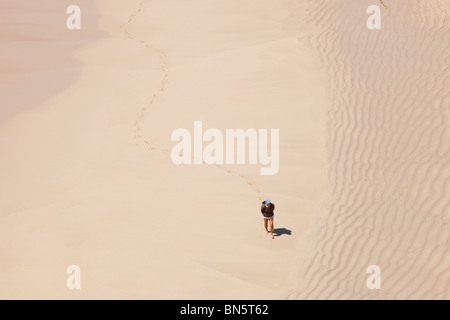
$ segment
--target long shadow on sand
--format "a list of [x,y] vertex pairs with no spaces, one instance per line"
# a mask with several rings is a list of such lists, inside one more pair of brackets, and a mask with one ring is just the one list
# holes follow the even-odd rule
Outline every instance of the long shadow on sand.
[[273,234],[275,237],[279,237],[283,235],[291,235],[292,233],[292,231],[288,229],[284,228],[275,228]]

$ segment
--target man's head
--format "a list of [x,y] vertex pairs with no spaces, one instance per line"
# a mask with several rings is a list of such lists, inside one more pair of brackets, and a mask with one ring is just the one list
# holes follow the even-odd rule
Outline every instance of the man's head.
[[266,207],[269,207],[271,203],[271,201],[269,200],[265,200],[265,203]]

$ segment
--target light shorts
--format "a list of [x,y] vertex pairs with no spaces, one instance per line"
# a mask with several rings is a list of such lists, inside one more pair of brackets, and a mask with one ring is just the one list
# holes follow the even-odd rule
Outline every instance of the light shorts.
[[264,217],[263,215],[264,220],[270,220],[274,219],[274,215],[270,217]]

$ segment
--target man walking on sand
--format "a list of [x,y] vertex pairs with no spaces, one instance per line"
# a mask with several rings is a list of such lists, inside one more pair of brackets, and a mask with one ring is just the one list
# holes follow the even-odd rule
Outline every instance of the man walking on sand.
[[263,213],[264,222],[264,226],[268,235],[269,232],[268,229],[268,223],[270,223],[270,227],[272,239],[274,239],[273,233],[274,229],[274,214],[275,206],[270,200],[266,200],[262,203],[261,210],[262,215]]

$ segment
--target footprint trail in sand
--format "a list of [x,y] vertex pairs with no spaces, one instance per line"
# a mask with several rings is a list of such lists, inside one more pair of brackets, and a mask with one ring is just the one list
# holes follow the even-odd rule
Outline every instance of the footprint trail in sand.
[[[148,102],[140,111],[139,115],[134,123],[134,134],[133,139],[137,145],[144,145],[148,151],[158,151],[166,154],[170,154],[170,150],[167,148],[161,149],[152,144],[151,141],[143,137],[143,132],[144,122],[150,109],[161,95],[166,91],[169,81],[169,71],[167,57],[167,53],[154,45],[138,37],[128,30],[133,21],[137,18],[144,8],[144,1],[141,1],[138,7],[130,16],[126,23],[120,27],[127,39],[138,41],[143,46],[152,52],[153,54],[158,56],[161,65],[160,70],[162,76],[159,87],[154,92]],[[229,169],[222,165],[209,165],[203,162],[203,165],[216,168],[228,174],[234,175],[242,180],[245,184],[254,189],[259,201],[263,201],[263,193],[260,188],[254,180],[244,175],[237,171]]]

